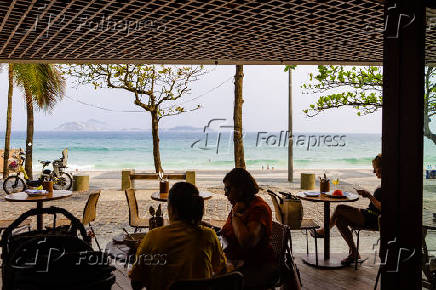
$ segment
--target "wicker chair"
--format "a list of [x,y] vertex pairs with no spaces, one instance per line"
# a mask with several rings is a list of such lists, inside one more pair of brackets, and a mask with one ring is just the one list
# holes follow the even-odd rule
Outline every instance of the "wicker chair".
[[138,229],[149,228],[149,223],[148,219],[142,218],[139,217],[138,206],[134,189],[126,189],[125,192],[126,197],[129,209],[129,225],[134,228],[135,233],[136,233]]
[[[90,238],[81,222],[64,208],[51,207],[32,209],[22,214],[3,232],[1,241],[3,262],[2,275],[2,289],[68,289],[72,290],[79,289],[111,289],[116,277],[112,273],[116,268],[110,265],[107,253],[93,251]],[[31,231],[27,233],[13,234],[26,218],[39,215],[52,215],[54,220],[56,215],[62,215],[71,221],[68,231],[57,228]]]
[[189,280],[177,281],[172,284],[169,289],[172,290],[202,290],[206,289],[215,290],[243,290],[243,275],[239,272],[232,272],[225,274],[221,275],[208,279],[203,279]]
[[[302,219],[301,225],[300,228],[293,228],[289,230],[303,230],[305,231],[306,239],[306,254],[309,255],[308,236],[308,231],[310,230],[316,230],[321,227],[317,224],[311,219]],[[276,214],[275,216],[279,223],[283,224],[284,220],[284,213],[283,213],[276,196],[270,193],[268,193],[271,197],[273,205],[275,209]],[[314,240],[315,244],[315,253],[316,265],[318,265],[318,245],[317,240],[316,231],[315,232],[315,236]],[[291,245],[290,246],[292,251],[292,239],[291,241]]]
[[[80,219],[81,222],[84,226],[89,225],[89,228],[92,232],[95,238],[95,241],[100,251],[102,249],[101,248],[95,234],[95,232],[91,224],[91,222],[95,221],[96,217],[96,211],[97,203],[99,199],[101,191],[95,191],[97,192],[90,193],[87,201],[83,211],[83,215],[82,219]],[[54,216],[54,222],[53,227],[58,227],[67,226],[71,224],[71,221],[68,219],[62,219],[56,220],[56,216]]]
[[289,226],[273,221],[272,225],[271,244],[275,255],[279,264],[280,274],[277,281],[272,281],[270,285],[267,285],[266,289],[276,289],[276,287],[282,287],[279,289],[299,289],[301,286],[301,282],[300,273],[294,261],[291,246],[292,242],[290,229]]

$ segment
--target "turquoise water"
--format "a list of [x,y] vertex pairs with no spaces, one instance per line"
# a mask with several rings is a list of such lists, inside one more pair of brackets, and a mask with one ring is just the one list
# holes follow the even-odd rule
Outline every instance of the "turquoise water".
[[[152,141],[150,132],[138,132],[35,132],[34,141],[34,161],[41,160],[52,160],[60,157],[63,148],[69,148],[69,168],[73,170],[118,170],[124,168],[153,169]],[[373,157],[381,151],[381,136],[377,134],[331,134],[326,139],[325,134],[313,133],[294,133],[294,168],[369,168]],[[233,167],[233,145],[230,132],[216,133],[211,133],[207,136],[202,132],[184,132],[162,131],[160,135],[160,148],[162,164],[164,169],[229,169]],[[268,166],[277,169],[286,169],[288,149],[285,145],[285,134],[278,132],[259,133],[253,132],[247,132],[244,137],[244,143],[246,164],[249,169],[260,169]],[[13,132],[11,142],[13,148],[25,148],[25,132]],[[431,149],[426,156],[430,163],[436,164],[435,154],[431,154],[435,145],[425,147]],[[39,163],[34,162],[35,170],[40,168]],[[307,145],[310,137],[310,146]],[[332,140],[335,136],[336,141]]]

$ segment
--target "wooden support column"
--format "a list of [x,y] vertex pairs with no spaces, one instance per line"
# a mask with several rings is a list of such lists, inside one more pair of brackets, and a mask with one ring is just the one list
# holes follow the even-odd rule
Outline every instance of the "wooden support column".
[[234,153],[235,167],[245,168],[246,167],[244,155],[243,139],[242,110],[244,101],[243,98],[243,79],[244,75],[243,70],[243,65],[236,65],[236,68],[234,84],[235,85],[234,92],[234,111],[233,115],[234,125],[233,131]]
[[424,90],[424,67],[425,9],[423,1],[396,0],[386,2],[385,8],[386,29],[384,39],[384,54],[383,71],[384,75],[383,94],[383,100],[382,151],[383,157],[381,239],[381,258],[387,263],[382,275],[382,289],[421,289],[421,259],[423,158],[423,112]]
[[292,118],[293,120],[292,113],[292,68],[289,68],[288,73],[289,73],[288,90],[288,97],[289,95],[288,104],[288,180],[289,182],[293,182],[293,137]]

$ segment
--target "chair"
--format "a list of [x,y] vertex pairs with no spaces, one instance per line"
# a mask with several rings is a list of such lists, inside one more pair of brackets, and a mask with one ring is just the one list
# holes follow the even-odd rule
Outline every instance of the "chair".
[[217,276],[207,279],[183,280],[174,282],[169,289],[172,290],[234,290],[243,290],[243,275],[239,272],[233,272]]
[[279,270],[280,274],[277,281],[271,281],[271,284],[266,286],[269,289],[274,289],[277,287],[285,286],[285,284],[289,284],[283,289],[299,289],[296,284],[298,284],[301,288],[301,280],[300,273],[294,261],[291,246],[292,245],[291,232],[289,226],[273,221],[272,226],[271,243],[274,253],[279,264]]
[[[309,230],[313,230],[315,232],[315,236],[314,240],[315,244],[315,253],[316,265],[318,265],[318,248],[316,230],[317,229],[321,227],[317,224],[311,219],[302,219],[301,225],[301,227],[296,229],[304,230],[305,231],[306,239],[306,254],[309,255],[308,236],[308,232]],[[284,224],[284,214],[280,206],[277,196],[269,192],[268,193],[271,197],[273,205],[275,209],[276,214],[275,216],[279,223]],[[290,246],[292,252],[292,240]]]
[[[360,231],[364,230],[367,231],[379,231],[380,227],[380,215],[378,218],[378,227],[377,229],[373,229],[365,227],[362,227],[352,226],[351,231],[355,234],[357,238],[356,245],[357,252],[359,252],[360,240]],[[359,259],[358,256],[356,256],[355,261],[355,270],[359,269],[358,268]]]
[[[1,242],[3,263],[2,274],[2,281],[3,289],[102,289],[111,289],[116,277],[111,273],[116,269],[110,263],[107,253],[93,251],[91,244],[91,239],[88,235],[82,223],[70,213],[64,209],[55,207],[32,209],[22,214],[3,232]],[[53,219],[60,213],[70,220],[70,226],[67,232],[58,228],[31,231],[27,233],[17,234],[12,234],[24,220],[32,216],[45,215],[53,215]]]
[[[14,222],[14,220],[10,219],[6,219],[4,220],[0,220],[0,234]],[[26,219],[21,223],[19,228],[16,229],[18,230],[22,230],[20,229],[27,228],[30,232],[31,228],[31,220]]]
[[[99,199],[101,191],[97,191],[97,192],[90,193],[87,201],[83,211],[83,216],[81,220],[80,219],[81,222],[84,226],[89,225],[89,227],[93,234],[95,238],[96,243],[100,251],[101,249],[99,243],[96,237],[95,232],[91,224],[91,222],[95,221],[96,217],[96,211],[97,203]],[[54,216],[54,227],[59,227],[66,226],[71,224],[71,221],[68,219],[61,219],[57,221],[56,220],[56,216]]]
[[149,228],[149,223],[148,219],[142,218],[139,217],[138,208],[136,197],[134,189],[126,189],[125,192],[126,197],[129,209],[129,225],[134,228],[134,232],[136,233],[138,229],[147,228]]

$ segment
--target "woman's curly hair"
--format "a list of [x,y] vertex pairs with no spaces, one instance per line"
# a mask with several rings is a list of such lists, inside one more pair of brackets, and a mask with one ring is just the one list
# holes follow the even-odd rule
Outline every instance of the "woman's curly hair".
[[223,180],[224,183],[228,183],[231,186],[241,190],[246,200],[250,199],[259,192],[259,187],[255,180],[249,172],[243,168],[235,168],[226,174]]
[[372,162],[376,168],[382,168],[382,156],[383,155],[379,154],[372,160]]

